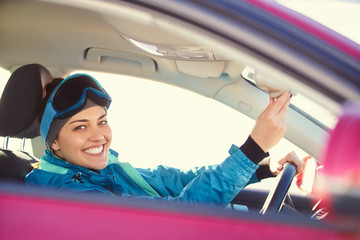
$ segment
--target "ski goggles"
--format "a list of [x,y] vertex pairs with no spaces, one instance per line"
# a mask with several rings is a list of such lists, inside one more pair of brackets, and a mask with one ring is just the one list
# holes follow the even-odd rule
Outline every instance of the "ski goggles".
[[75,74],[64,79],[52,92],[47,102],[40,124],[40,132],[42,139],[46,142],[52,123],[54,119],[64,119],[72,116],[81,111],[87,100],[89,98],[97,104],[108,108],[111,102],[111,98],[108,94],[95,79],[88,75],[84,74]]

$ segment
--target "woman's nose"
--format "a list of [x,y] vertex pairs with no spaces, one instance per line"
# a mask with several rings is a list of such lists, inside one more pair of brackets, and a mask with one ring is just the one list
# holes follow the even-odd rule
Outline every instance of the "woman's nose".
[[104,139],[105,138],[103,130],[99,127],[94,127],[93,129],[92,127],[91,133],[89,139],[92,141],[100,141]]

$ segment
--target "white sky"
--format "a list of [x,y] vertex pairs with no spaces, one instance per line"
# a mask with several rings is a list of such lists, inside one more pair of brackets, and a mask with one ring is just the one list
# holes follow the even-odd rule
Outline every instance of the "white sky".
[[360,0],[276,0],[285,6],[301,13],[306,16],[310,17],[320,23],[329,27],[345,36],[350,39],[360,44]]

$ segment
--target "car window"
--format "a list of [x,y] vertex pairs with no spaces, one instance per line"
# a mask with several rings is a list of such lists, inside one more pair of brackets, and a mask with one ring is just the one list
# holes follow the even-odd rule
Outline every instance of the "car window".
[[[119,161],[131,163],[134,167],[145,168],[151,168],[160,165],[164,165],[185,170],[206,165],[219,164],[229,155],[228,150],[232,144],[240,146],[245,142],[253,127],[255,121],[235,110],[217,101],[177,87],[153,81],[113,74],[106,74],[94,72],[76,71],[83,73],[88,73],[97,79],[111,96],[113,100],[108,113],[108,120],[113,132],[113,137],[111,148],[119,152]],[[294,150],[299,158],[306,157],[307,153],[287,140],[283,138],[270,152],[271,157],[275,159],[283,158],[288,153]],[[272,188],[275,178],[268,178],[256,184],[250,184],[248,188],[264,190]],[[293,184],[289,191],[294,194],[307,194],[300,190]]]
[[0,95],[1,97],[4,88],[8,79],[9,79],[10,75],[11,75],[10,72],[0,67]]
[[[130,162],[133,166],[143,168],[155,167],[159,165],[165,165],[182,169],[189,169],[194,167],[221,163],[229,155],[228,150],[232,144],[239,146],[246,140],[254,124],[254,120],[219,102],[184,89],[153,81],[135,78],[122,75],[80,71],[78,72],[87,73],[97,78],[113,98],[108,115],[108,119],[113,131],[112,148],[119,152],[119,161]],[[285,139],[270,151],[272,158],[281,158],[294,149],[299,157],[304,157],[308,154]],[[19,149],[21,139],[9,139],[9,149]],[[272,184],[273,179],[268,179],[257,186],[251,185],[256,188],[269,188]],[[1,84],[2,89],[10,75],[7,71],[2,70]],[[25,150],[32,153],[30,140],[26,142]]]
[[[98,79],[113,98],[108,114],[113,133],[112,148],[120,152],[120,161],[127,161],[137,167],[154,167],[161,164],[184,169],[200,166],[220,163],[229,155],[228,150],[232,144],[239,146],[246,140],[254,124],[254,120],[227,106],[214,100],[180,88],[157,82],[118,75],[95,73],[88,73]],[[292,150],[296,149],[299,156],[303,156],[307,154],[285,139],[270,153],[275,157],[282,156]]]

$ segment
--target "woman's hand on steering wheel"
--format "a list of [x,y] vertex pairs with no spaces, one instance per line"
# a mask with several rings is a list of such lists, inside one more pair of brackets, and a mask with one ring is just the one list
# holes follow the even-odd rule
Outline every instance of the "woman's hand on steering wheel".
[[299,159],[294,151],[288,153],[285,157],[277,161],[273,160],[275,159],[270,159],[270,162],[269,166],[270,170],[274,175],[278,175],[282,170],[283,169],[283,165],[287,162],[293,163],[296,167],[296,175],[301,173],[301,172],[303,168],[303,164],[301,160]]

